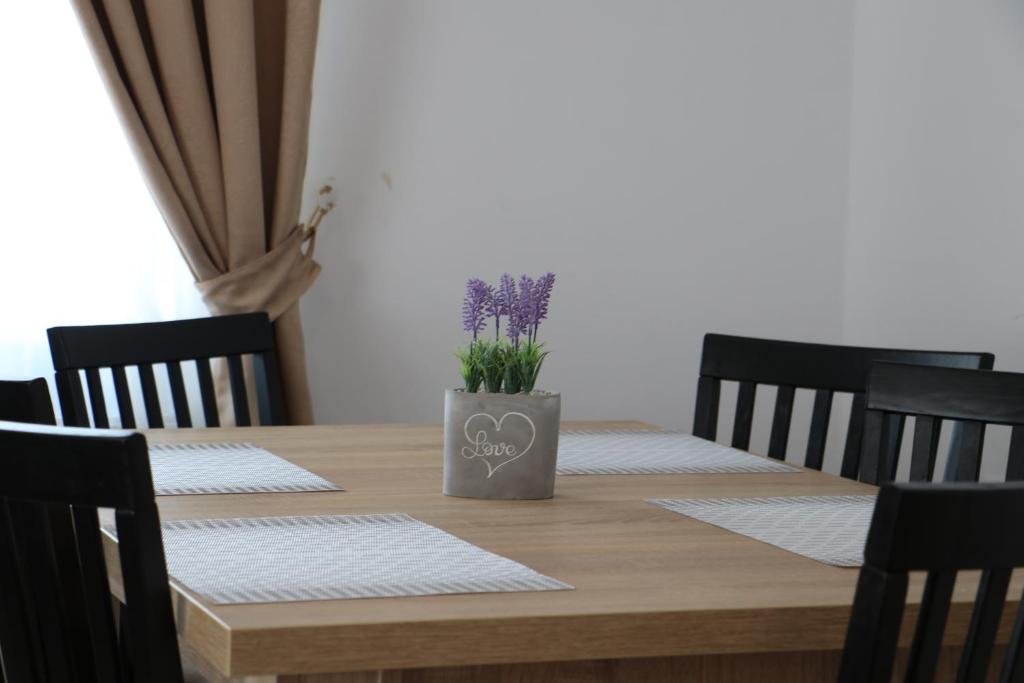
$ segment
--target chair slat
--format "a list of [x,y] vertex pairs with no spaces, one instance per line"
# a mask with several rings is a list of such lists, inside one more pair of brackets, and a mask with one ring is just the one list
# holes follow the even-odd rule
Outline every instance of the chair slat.
[[883,481],[893,481],[896,477],[905,424],[905,416],[900,414],[891,414],[886,417],[888,423],[883,445],[881,465],[883,474]]
[[288,423],[282,392],[273,389],[282,385],[277,357],[275,353],[266,352],[253,355],[254,371],[260,425],[275,425]]
[[[8,500],[9,509],[22,534],[16,534],[16,546],[20,552],[20,583],[23,587],[23,597],[36,618],[28,626],[33,629],[33,635],[37,641],[39,655],[42,659],[35,662],[36,667],[42,669],[44,661],[47,673],[51,678],[46,680],[73,681],[72,673],[75,669],[71,644],[68,640],[69,632],[64,627],[66,612],[62,603],[64,595],[61,591],[33,590],[37,586],[53,586],[59,584],[60,573],[55,563],[50,541],[51,527],[45,504]],[[66,543],[57,547],[66,547]]]
[[140,364],[138,368],[143,394],[144,404],[149,428],[164,428],[163,418],[152,364]]
[[769,442],[768,456],[780,460],[785,460],[788,443],[788,439],[792,417],[793,404],[795,396],[795,386],[778,386],[773,420]]
[[928,574],[915,629],[915,633],[907,665],[905,679],[909,681],[930,681],[934,679],[956,578],[957,571],[935,571]]
[[235,414],[235,422],[237,426],[251,426],[251,420],[245,383],[242,359],[240,355],[232,355],[227,357],[232,403]]
[[108,428],[110,427],[102,384],[98,368],[87,368],[85,372],[94,425],[99,428]]
[[136,423],[130,390],[128,384],[126,371],[124,366],[112,366],[112,372],[115,391],[122,428],[128,429],[132,429],[136,428]]
[[82,607],[88,619],[89,641],[93,655],[97,681],[119,681],[117,637],[113,626],[114,620],[101,536],[95,509],[75,507],[72,512],[77,551],[81,558],[81,581],[85,603]]
[[942,423],[940,418],[922,415],[915,418],[913,443],[909,479],[913,481],[928,482],[933,477]]
[[89,427],[89,422],[81,380],[78,370],[70,369],[56,371],[55,377],[64,425],[72,426]]
[[[840,683],[862,683],[868,681],[889,681],[897,647],[900,625],[904,608],[908,582],[907,574],[890,574],[864,566],[859,576],[838,679]],[[865,652],[872,652],[870,657],[864,656]]]
[[216,393],[210,363],[210,359],[206,358],[196,359],[196,364],[205,423],[206,427],[220,427],[219,414],[216,399]]
[[1011,569],[990,569],[983,572],[979,586],[966,640],[958,671],[957,681],[984,681],[988,667],[1006,596],[1011,574]]
[[[79,539],[74,525],[70,505],[56,504],[42,506],[48,526],[53,564],[61,586],[75,586],[76,590],[66,590],[58,593],[63,622],[62,626],[68,643],[71,662],[76,672],[94,672],[97,667],[96,655],[88,637],[83,638],[82,634],[90,635],[97,616],[88,614],[86,605],[89,598],[78,587],[82,585],[83,571],[78,552]],[[93,511],[94,523],[98,523],[94,508]]]
[[166,365],[171,391],[177,426],[181,428],[188,428],[192,427],[192,422],[180,361],[169,361]]
[[900,415],[885,414],[877,411],[868,411],[865,418],[862,441],[860,464],[860,473],[861,481],[877,485],[895,479],[904,425],[904,416]]
[[[141,598],[153,592],[144,579],[148,576],[167,584],[168,579],[159,530],[159,519],[155,503],[151,498],[131,513],[119,510],[115,514],[123,570],[126,599],[125,617],[130,625],[129,637],[136,642],[136,649],[141,649],[137,644],[176,641],[173,613],[170,600],[147,604],[142,600],[132,600],[133,596]],[[150,658],[132,661],[135,679],[150,681],[173,680],[167,672],[180,666],[176,647],[161,649],[162,658]],[[180,675],[175,670],[174,683],[180,682]]]
[[1006,481],[1017,481],[1024,480],[1024,426],[1016,426],[1012,428],[1009,448],[1006,473]]
[[1018,683],[1024,680],[1024,597],[1018,603],[1017,613],[1004,662],[1003,668],[999,679],[1000,683]]
[[[0,618],[0,643],[6,644],[2,667],[10,681],[32,681],[40,678],[32,663],[43,660],[41,645],[35,637],[36,631],[32,613],[27,602],[16,552],[0,552],[0,616],[7,614],[7,618]],[[6,501],[0,499],[0,547],[13,549],[21,544],[15,534],[14,521]]]
[[888,440],[888,430],[891,423],[886,419],[883,413],[876,411],[870,411],[865,415],[862,442],[859,479],[865,483],[879,485],[884,482],[883,446]]
[[830,390],[819,389],[815,393],[814,403],[812,411],[811,424],[804,465],[811,469],[822,470],[834,393]]
[[718,414],[721,381],[717,378],[701,376],[698,382],[693,434],[704,439],[715,440],[717,433]]
[[984,441],[985,423],[973,421],[963,421],[958,424],[958,429],[954,431],[950,453],[950,459],[946,468],[946,480],[957,481],[977,481],[980,475],[981,457]]
[[860,471],[860,460],[862,447],[865,415],[865,393],[857,393],[853,396],[840,474],[844,478],[857,479]]
[[743,450],[749,450],[757,387],[756,383],[748,381],[739,382],[737,402],[732,439],[732,447]]

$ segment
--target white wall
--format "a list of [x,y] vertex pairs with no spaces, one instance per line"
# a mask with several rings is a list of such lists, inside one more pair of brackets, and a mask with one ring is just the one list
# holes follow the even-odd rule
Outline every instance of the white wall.
[[968,3],[952,0],[861,0],[857,25],[854,98],[852,115],[846,325],[846,333],[868,343],[925,344],[996,352],[999,368],[1024,370],[1024,176],[1024,5],[1014,0],[978,0]]
[[[846,283],[845,337],[855,343],[993,351],[997,355],[996,369],[1024,371],[1024,73],[1024,5],[1017,0],[859,0],[855,48]],[[1004,443],[997,430],[990,435]]]
[[685,2],[446,0],[335,0],[323,4],[308,176],[310,183],[334,174],[341,189],[340,207],[320,236],[316,255],[326,268],[302,304],[318,421],[439,421],[443,388],[459,384],[453,349],[464,340],[458,311],[466,277],[552,270],[558,274],[551,319],[542,330],[552,352],[540,384],[562,392],[565,418],[631,417],[689,429],[701,337],[707,330],[838,342],[842,335],[853,0],[696,0]]

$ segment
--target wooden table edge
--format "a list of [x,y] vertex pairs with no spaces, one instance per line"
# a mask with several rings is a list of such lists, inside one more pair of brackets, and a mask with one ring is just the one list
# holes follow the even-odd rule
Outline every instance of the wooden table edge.
[[[512,617],[463,618],[383,621],[329,625],[235,628],[219,618],[208,604],[174,581],[175,610],[181,615],[189,614],[188,623],[179,623],[179,634],[223,676],[291,675],[475,665],[748,653],[785,653],[812,650],[841,650],[850,606],[831,604],[791,607],[770,606],[711,610],[622,611],[582,614],[524,615]],[[566,429],[658,429],[653,425],[636,421],[562,423]],[[462,649],[445,648],[442,656],[430,646],[457,635],[467,641]],[[317,654],[314,665],[304,665],[295,651],[297,641]],[[366,428],[403,429],[432,425],[361,425],[319,426],[323,428]],[[954,604],[949,632],[963,632],[960,622],[967,622]],[[365,655],[358,645],[372,639],[377,654]],[[253,441],[258,441],[260,431],[294,428],[253,428]],[[153,431],[155,441],[172,430]],[[503,642],[515,642],[515,653],[503,646]],[[1007,627],[1000,632],[1001,642],[1009,636]],[[185,440],[202,440],[192,433]],[[467,627],[473,637],[466,640]]]
[[[583,615],[555,615],[362,624],[272,629],[237,629],[231,632],[231,661],[223,674],[232,676],[312,674],[377,670],[653,657],[841,649],[850,607],[824,606],[811,608],[763,608],[732,610],[680,610],[660,612],[619,612]],[[271,663],[296,658],[296,641],[319,651],[316,666],[301,665],[283,669]],[[388,651],[388,656],[361,656],[360,642],[373,639],[375,651]],[[450,649],[450,640],[458,637],[464,646],[458,650]],[[323,648],[328,644],[337,657],[324,657]],[[280,643],[287,643],[288,658],[283,656]],[[732,636],[740,630],[745,634],[739,640]],[[762,639],[751,638],[750,633],[761,634]],[[843,629],[833,628],[835,623],[843,623]]]

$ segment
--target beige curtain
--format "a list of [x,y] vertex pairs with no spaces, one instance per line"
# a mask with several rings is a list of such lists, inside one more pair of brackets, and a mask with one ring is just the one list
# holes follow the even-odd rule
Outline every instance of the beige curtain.
[[289,418],[294,425],[313,422],[298,301],[317,276],[320,266],[302,249],[306,237],[298,227],[305,166],[312,79],[320,0],[72,0],[96,59],[153,194],[210,310],[216,314],[265,310],[274,318]]

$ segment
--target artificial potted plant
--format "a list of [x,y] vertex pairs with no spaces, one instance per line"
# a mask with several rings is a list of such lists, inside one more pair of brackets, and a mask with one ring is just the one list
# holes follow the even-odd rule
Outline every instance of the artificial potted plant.
[[[555,278],[552,272],[535,279],[524,275],[517,281],[506,273],[496,288],[478,279],[469,279],[463,306],[464,329],[472,334],[472,340],[458,351],[464,387],[446,391],[444,428],[445,444],[443,492],[447,495],[480,498],[521,499],[549,498],[553,496],[560,420],[560,395],[536,389],[539,372],[548,353],[538,339],[539,324],[546,319]],[[490,339],[489,328],[493,322],[494,338]]]

